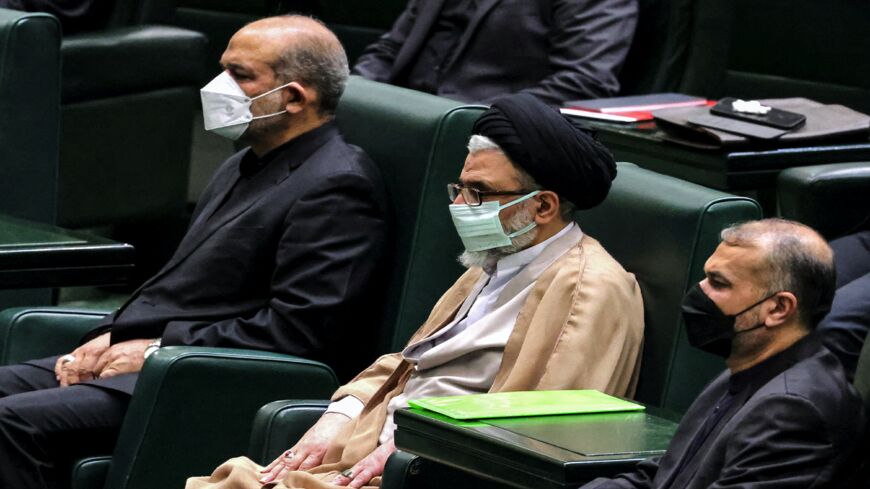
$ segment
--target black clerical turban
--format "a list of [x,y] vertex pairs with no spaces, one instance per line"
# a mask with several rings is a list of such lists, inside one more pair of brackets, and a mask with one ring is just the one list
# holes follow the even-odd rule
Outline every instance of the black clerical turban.
[[604,200],[616,175],[616,167],[613,157],[609,151],[580,128],[576,127],[556,109],[548,106],[530,94],[515,94],[498,99],[475,123],[473,133],[487,137],[501,147],[513,163],[525,170],[543,188],[555,192],[581,209],[593,208]]

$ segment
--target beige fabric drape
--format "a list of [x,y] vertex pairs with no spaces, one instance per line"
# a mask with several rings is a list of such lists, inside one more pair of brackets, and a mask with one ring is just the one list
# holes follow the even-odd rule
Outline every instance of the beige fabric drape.
[[[597,389],[613,395],[632,396],[636,386],[643,335],[643,306],[639,288],[633,275],[626,272],[592,237],[584,236],[577,245],[572,247],[541,274],[519,314],[508,342],[491,392],[569,389]],[[334,489],[338,487],[329,483],[339,472],[351,467],[375,449],[386,415],[386,406],[392,398],[400,393],[412,370],[412,366],[397,353],[383,356],[349,383],[337,390],[332,399],[352,395],[363,401],[366,406],[358,418],[347,424],[325,456],[323,465],[306,471],[293,472],[274,488]],[[258,489],[263,486],[257,481],[260,467],[246,458],[237,458],[224,463],[209,477],[188,479],[187,489]],[[438,301],[427,320],[411,339],[412,343],[432,334],[449,323],[483,272],[478,268],[465,273]],[[378,477],[370,483],[375,487],[380,482]]]

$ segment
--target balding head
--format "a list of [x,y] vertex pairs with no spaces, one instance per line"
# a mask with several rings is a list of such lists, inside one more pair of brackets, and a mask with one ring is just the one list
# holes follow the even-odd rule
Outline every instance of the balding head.
[[799,321],[810,330],[829,312],[836,287],[835,282],[836,276],[833,264],[833,253],[824,238],[811,228],[797,222],[774,218],[750,222],[730,227],[722,231],[721,237],[723,245],[736,247],[757,248],[761,251],[758,268],[759,277],[765,282],[769,294],[781,291],[790,291],[797,297]]
[[324,114],[333,114],[346,85],[349,74],[348,62],[345,51],[336,36],[322,22],[309,17],[298,15],[286,15],[257,20],[245,26],[234,35],[231,44],[238,43],[256,44],[274,73],[279,84],[295,81],[314,89],[318,95],[320,112]]

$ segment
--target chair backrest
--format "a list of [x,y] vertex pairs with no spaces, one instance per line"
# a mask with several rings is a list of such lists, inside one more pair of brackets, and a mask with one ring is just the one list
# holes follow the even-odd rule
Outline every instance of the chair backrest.
[[465,106],[458,102],[352,76],[338,109],[337,121],[347,141],[363,148],[378,165],[385,182],[393,215],[393,246],[390,254],[385,305],[380,323],[378,351],[384,352],[403,347],[410,336],[423,322],[438,298],[463,271],[456,258],[461,250],[461,244],[453,228],[447,208],[446,184],[457,179],[467,152],[465,148],[473,123],[483,111],[482,107]]
[[855,162],[791,168],[783,171],[778,175],[776,191],[777,195],[778,215],[801,222],[814,228],[829,240],[854,232],[856,228],[870,226],[870,162]]
[[0,119],[0,212],[41,222],[54,223],[55,219],[57,174],[58,166],[60,114],[60,26],[56,18],[46,14],[32,14],[0,8],[0,111],[3,115]]
[[681,38],[687,49],[686,63],[680,91],[716,98],[727,96],[758,98],[803,96],[827,103],[839,103],[870,114],[870,64],[866,61],[870,46],[870,37],[866,34],[870,19],[870,10],[865,2],[850,0],[830,0],[822,2],[811,0],[682,0],[688,4],[683,10],[690,19],[681,25],[691,26]]
[[115,28],[134,25],[165,23],[172,15],[176,6],[177,0],[112,0],[113,5],[109,14],[107,25],[110,28]]
[[612,256],[637,277],[643,296],[645,313],[645,339],[639,383],[636,398],[643,402],[683,412],[712,377],[724,368],[724,361],[689,346],[683,329],[680,305],[684,292],[703,277],[703,264],[718,245],[720,230],[733,223],[761,218],[761,207],[751,199],[731,195],[620,162],[617,177],[605,202],[596,208],[578,213],[577,219],[584,231],[599,240]]
[[[0,181],[0,212],[18,217],[51,224],[55,224],[56,216],[60,114],[60,55],[61,27],[56,18],[48,14],[28,13],[0,8],[0,115]],[[47,289],[0,290],[0,310],[10,307],[51,303],[51,291]]]

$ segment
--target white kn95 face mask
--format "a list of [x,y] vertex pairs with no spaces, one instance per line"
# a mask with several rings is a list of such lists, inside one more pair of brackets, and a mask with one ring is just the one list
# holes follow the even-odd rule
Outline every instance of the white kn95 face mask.
[[254,97],[248,97],[228,72],[224,71],[216,77],[200,90],[205,129],[232,140],[236,140],[244,134],[251,121],[285,114],[285,111],[253,117],[250,108],[253,101],[277,91],[289,85],[289,83],[280,86]]

